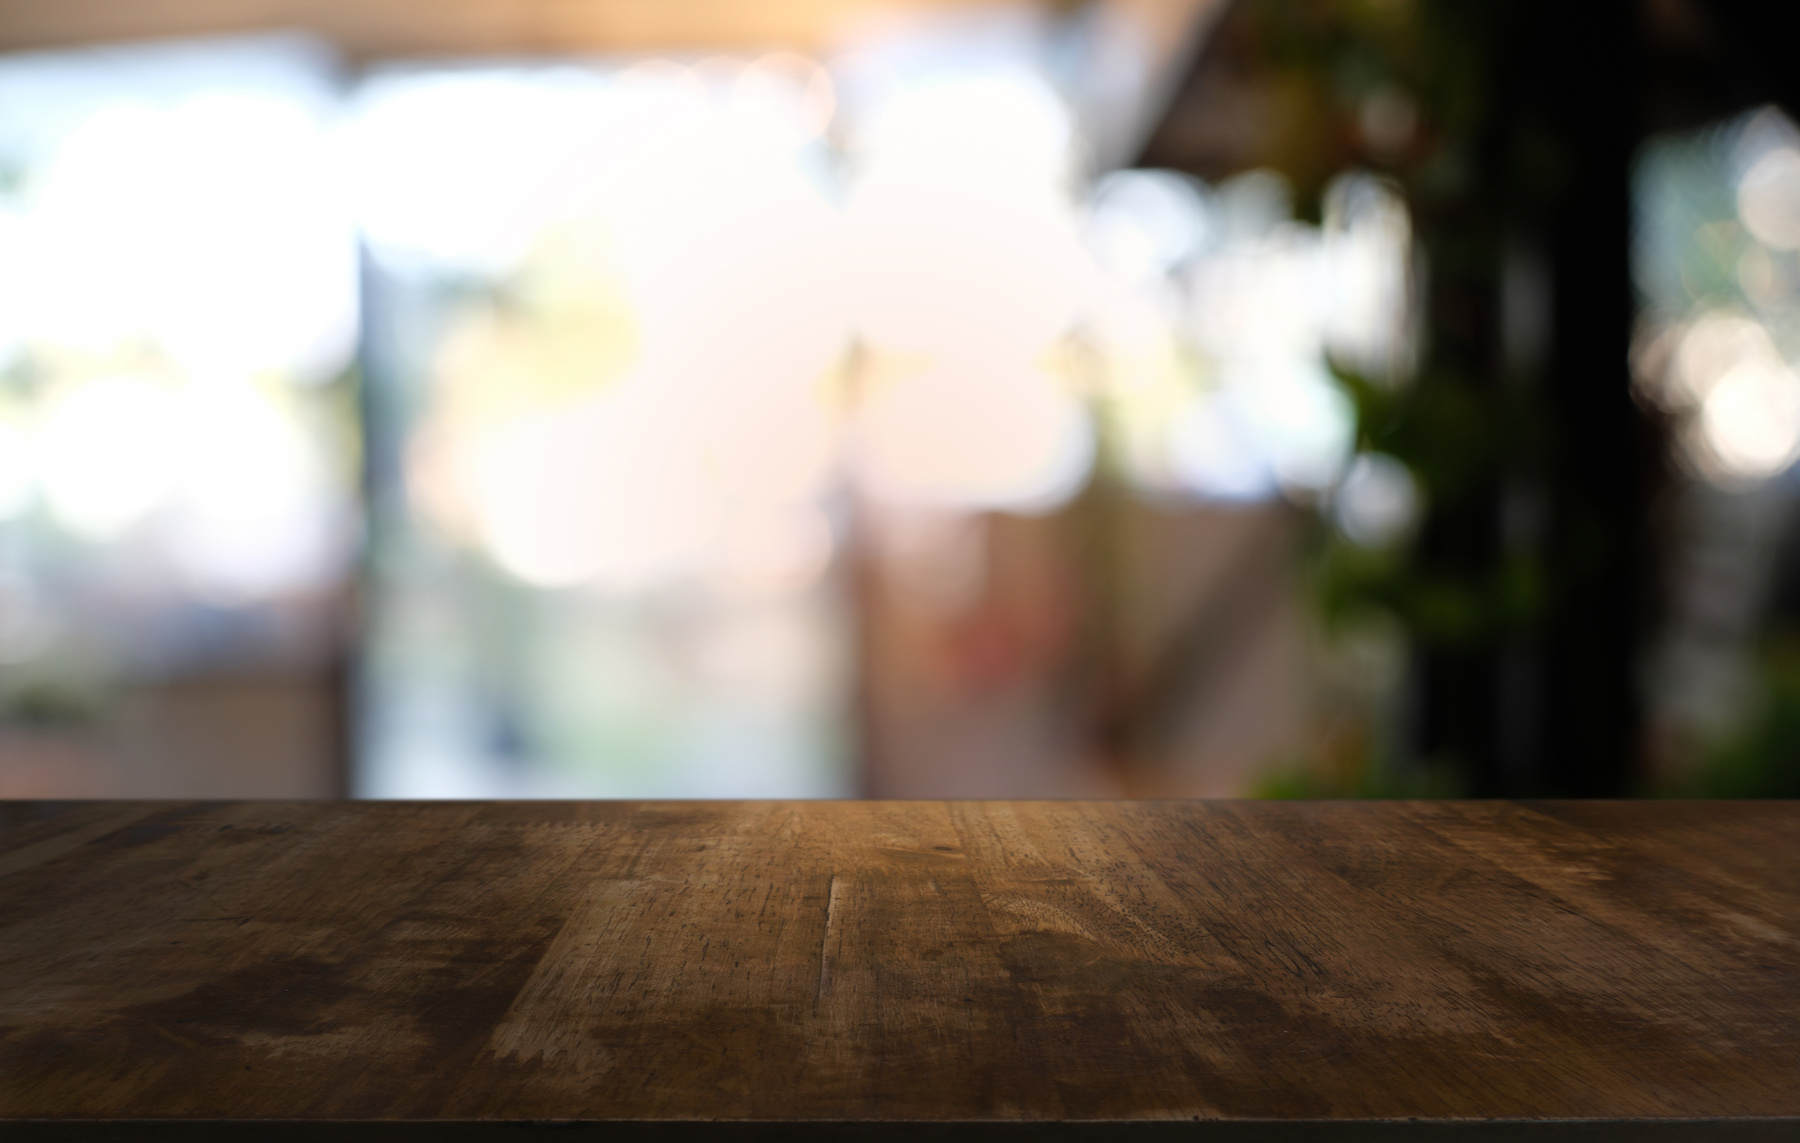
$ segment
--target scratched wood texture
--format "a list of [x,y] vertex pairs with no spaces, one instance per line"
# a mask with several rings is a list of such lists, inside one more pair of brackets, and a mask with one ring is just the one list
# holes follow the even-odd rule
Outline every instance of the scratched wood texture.
[[386,1121],[600,1120],[1168,1122],[1418,1120],[1800,1121],[1800,803],[1758,803],[568,802],[562,803],[113,803],[0,805],[0,1119]]

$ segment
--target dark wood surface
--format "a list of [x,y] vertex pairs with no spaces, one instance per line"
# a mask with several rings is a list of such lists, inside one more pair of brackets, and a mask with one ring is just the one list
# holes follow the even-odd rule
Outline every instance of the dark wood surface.
[[0,1138],[176,1137],[199,1121],[274,1120],[247,1136],[451,1138],[485,1130],[571,1138],[586,1120],[606,1138],[947,1138],[958,1129],[993,1138],[1412,1139],[1435,1125],[1460,1139],[1621,1138],[1800,1139],[1800,803],[1723,803],[668,802],[660,803],[101,803],[0,805],[0,1121]]

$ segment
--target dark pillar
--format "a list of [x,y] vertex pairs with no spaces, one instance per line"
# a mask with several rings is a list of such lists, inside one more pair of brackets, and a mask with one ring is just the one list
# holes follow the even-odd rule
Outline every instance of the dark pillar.
[[1628,356],[1633,310],[1630,270],[1630,164],[1638,142],[1635,4],[1608,0],[1576,9],[1540,2],[1515,77],[1519,90],[1518,163],[1529,163],[1538,131],[1548,145],[1542,162],[1562,168],[1542,172],[1551,194],[1536,225],[1547,257],[1550,343],[1538,385],[1549,419],[1542,476],[1550,492],[1542,558],[1550,575],[1540,647],[1543,692],[1540,749],[1514,783],[1517,792],[1582,798],[1629,794],[1637,774],[1642,719],[1637,680],[1649,564],[1649,475],[1658,461],[1645,453],[1648,435],[1631,394]]

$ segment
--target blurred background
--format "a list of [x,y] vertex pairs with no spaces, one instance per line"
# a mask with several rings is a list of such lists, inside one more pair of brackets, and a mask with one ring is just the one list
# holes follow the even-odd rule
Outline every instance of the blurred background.
[[1800,19],[1746,0],[1604,0],[1575,15],[1544,0],[663,0],[0,0],[0,797],[421,797],[1800,796],[1800,126],[1800,82],[1785,56]]

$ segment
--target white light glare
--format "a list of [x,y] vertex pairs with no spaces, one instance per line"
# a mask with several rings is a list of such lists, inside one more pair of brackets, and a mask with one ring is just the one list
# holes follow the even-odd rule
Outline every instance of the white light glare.
[[925,172],[966,182],[1002,181],[1031,186],[1058,186],[1070,171],[1073,128],[1068,110],[1045,81],[1024,71],[990,75],[919,81],[896,89],[878,108],[855,140],[865,171],[872,175],[895,169]]
[[1411,232],[1409,215],[1399,192],[1384,180],[1365,174],[1348,174],[1335,179],[1326,191],[1323,242],[1327,288],[1324,338],[1328,350],[1345,365],[1381,379],[1395,380],[1409,348]]
[[253,384],[208,385],[184,395],[181,429],[181,487],[165,537],[182,578],[200,593],[229,603],[268,598],[324,584],[336,571],[341,552],[341,514],[319,449],[292,414]]
[[860,412],[857,463],[864,485],[882,499],[955,507],[1033,512],[1052,509],[1077,491],[1091,467],[1094,449],[1092,428],[1080,404],[1040,371],[1014,365],[960,365],[940,367],[894,384],[872,396]]
[[28,188],[20,266],[32,287],[22,295],[24,324],[31,337],[87,351],[105,351],[124,338],[149,334],[179,364],[197,374],[280,370],[305,380],[328,376],[342,365],[354,343],[356,272],[353,233],[325,153],[319,121],[305,101],[272,91],[207,90],[165,106],[121,97],[105,102],[75,125]]
[[112,538],[142,520],[167,500],[180,474],[180,408],[174,392],[164,385],[136,377],[110,377],[58,390],[42,410],[38,433],[39,476],[50,510],[70,531],[94,539]]
[[1033,357],[1070,328],[1085,297],[1091,272],[1071,209],[1058,193],[1045,186],[997,187],[965,183],[944,172],[870,179],[857,187],[849,210],[850,253],[857,328],[870,343],[890,350],[946,356]]
[[1253,423],[1229,393],[1197,399],[1170,429],[1170,461],[1176,476],[1188,490],[1205,499],[1230,502],[1261,500],[1276,493],[1276,485],[1266,457],[1262,452]]
[[157,534],[183,581],[203,593],[231,600],[265,597],[315,585],[334,572],[340,516],[322,458],[300,424],[253,384],[220,382],[189,391],[128,375],[92,381],[57,391],[42,412],[36,449],[41,485],[52,514],[69,531],[96,541],[114,538],[161,512]]
[[1344,471],[1352,450],[1355,419],[1350,401],[1319,366],[1302,358],[1277,358],[1244,367],[1216,393],[1196,399],[1189,412],[1172,426],[1170,441],[1173,464],[1179,478],[1199,497],[1224,500],[1258,499],[1279,489],[1309,495],[1330,488]]
[[537,587],[564,587],[589,582],[626,589],[693,567],[717,533],[721,509],[708,477],[703,455],[684,432],[679,410],[634,388],[577,406],[525,415],[495,433],[469,461],[472,498],[485,545],[507,572]]
[[1787,469],[1800,454],[1800,377],[1782,363],[1767,359],[1751,359],[1731,369],[1712,386],[1701,409],[1700,427],[1705,440],[1728,477],[1746,481],[1760,481]]
[[860,141],[863,161],[854,180],[847,220],[857,328],[868,341],[885,349],[950,357],[1033,357],[1069,329],[1090,287],[1091,267],[1081,242],[1077,220],[1062,185],[1072,136],[1068,113],[1042,80],[1020,75],[903,86],[884,103]]
[[1088,202],[1086,241],[1098,265],[1126,282],[1169,273],[1199,251],[1211,236],[1206,204],[1194,180],[1163,170],[1127,170],[1110,173],[1098,182]]
[[494,70],[388,77],[372,82],[343,137],[344,158],[353,184],[357,217],[370,244],[387,257],[415,258],[467,272],[500,274],[518,265],[544,223],[566,215],[574,201],[592,190],[595,165],[609,154],[595,127],[604,121],[604,87],[599,77],[570,71],[550,75]]
[[1741,315],[1712,311],[1695,319],[1682,334],[1675,350],[1665,398],[1678,408],[1704,402],[1716,384],[1733,369],[1747,362],[1779,362],[1779,355],[1767,331],[1760,323]]

